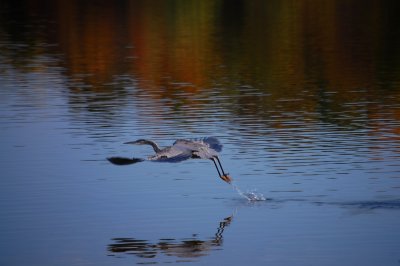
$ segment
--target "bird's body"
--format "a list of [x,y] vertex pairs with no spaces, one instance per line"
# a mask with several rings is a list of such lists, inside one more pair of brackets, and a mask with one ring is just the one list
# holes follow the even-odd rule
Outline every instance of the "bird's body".
[[[156,154],[148,157],[147,161],[164,162],[180,162],[189,159],[209,159],[213,161],[219,174],[220,178],[229,183],[232,181],[229,175],[224,172],[217,153],[222,150],[222,146],[217,138],[211,137],[199,139],[180,139],[175,141],[172,146],[161,148],[154,141],[143,139],[125,143],[125,144],[148,145],[152,146]],[[146,160],[147,159],[132,158],[112,157],[107,159],[113,163],[119,165],[123,165],[130,164]],[[219,170],[218,165],[220,166],[222,173]]]
[[132,142],[131,144],[150,144],[154,149],[156,153],[155,155],[149,157],[148,160],[154,161],[179,162],[191,158],[210,159],[213,157],[218,156],[218,152],[222,150],[222,145],[214,138],[206,138],[202,139],[194,139],[192,140],[180,139],[174,142],[173,145],[162,149],[159,148],[157,144],[151,141],[147,140],[140,140]]

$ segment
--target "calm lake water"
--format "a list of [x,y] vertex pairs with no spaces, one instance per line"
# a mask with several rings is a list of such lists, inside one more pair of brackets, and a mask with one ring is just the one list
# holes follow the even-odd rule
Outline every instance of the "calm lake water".
[[[3,1],[0,5],[0,172],[0,265],[121,265],[154,264],[207,265],[400,265],[400,26],[398,1],[117,1]],[[220,180],[211,162],[202,160],[190,160],[177,164],[145,162],[126,166],[114,166],[105,159],[110,156],[145,157],[153,153],[150,147],[122,144],[140,138],[150,138],[165,147],[180,138],[195,138],[216,136],[224,145],[221,158],[224,167],[235,180],[234,185],[240,190],[265,200],[249,201],[233,187]]]

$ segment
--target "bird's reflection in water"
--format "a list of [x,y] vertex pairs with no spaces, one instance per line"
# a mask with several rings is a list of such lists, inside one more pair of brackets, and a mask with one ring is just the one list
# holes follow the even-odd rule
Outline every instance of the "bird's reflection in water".
[[210,251],[219,249],[222,245],[223,241],[223,233],[225,228],[232,222],[233,215],[222,220],[219,224],[217,231],[214,236],[207,239],[199,239],[197,235],[193,235],[191,238],[177,239],[161,239],[156,243],[152,243],[146,240],[142,240],[133,238],[113,238],[114,243],[108,245],[108,251],[111,252],[109,256],[114,256],[114,253],[121,253],[132,254],[142,258],[154,258],[160,254],[168,256],[174,256],[180,258],[187,258],[185,259],[195,258],[208,255]]

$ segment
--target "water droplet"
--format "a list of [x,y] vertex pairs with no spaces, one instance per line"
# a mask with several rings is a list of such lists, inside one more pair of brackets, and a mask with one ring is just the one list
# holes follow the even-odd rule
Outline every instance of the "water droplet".
[[264,194],[258,192],[255,190],[249,190],[245,192],[244,192],[237,187],[236,185],[232,185],[235,191],[236,190],[239,195],[245,198],[249,201],[264,201],[268,199],[263,195]]

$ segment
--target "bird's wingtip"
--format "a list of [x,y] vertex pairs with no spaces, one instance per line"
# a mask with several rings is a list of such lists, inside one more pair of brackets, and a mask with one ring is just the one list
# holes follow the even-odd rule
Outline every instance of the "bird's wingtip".
[[144,161],[144,159],[139,158],[135,158],[117,157],[108,157],[107,160],[113,164],[116,165],[126,165],[133,164],[135,163]]

